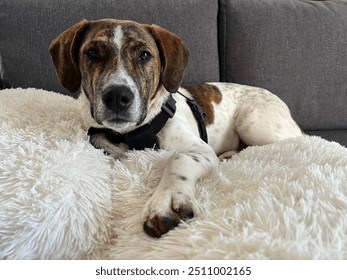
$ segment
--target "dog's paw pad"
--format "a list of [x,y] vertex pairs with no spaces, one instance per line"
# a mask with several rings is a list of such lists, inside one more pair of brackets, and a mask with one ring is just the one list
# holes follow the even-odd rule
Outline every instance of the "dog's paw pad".
[[177,209],[173,209],[175,213],[177,213],[182,220],[185,221],[189,220],[193,218],[194,218],[194,211],[189,207],[181,207]]
[[160,237],[164,234],[178,226],[181,217],[177,216],[171,218],[167,217],[155,216],[155,217],[151,219],[144,222],[143,227],[144,231],[150,236],[155,238],[159,238]]
[[180,218],[181,219],[185,221],[193,218],[194,217],[194,213],[192,209],[190,197],[185,194],[181,192],[175,193],[177,194],[172,195],[172,209]]

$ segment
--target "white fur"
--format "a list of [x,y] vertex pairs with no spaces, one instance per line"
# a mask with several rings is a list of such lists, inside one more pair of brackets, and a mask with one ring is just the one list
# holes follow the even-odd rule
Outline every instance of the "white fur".
[[122,26],[120,25],[118,25],[115,30],[114,35],[114,40],[116,47],[120,50],[122,46],[123,36]]
[[210,144],[218,155],[231,150],[236,150],[239,143],[239,138],[248,145],[262,145],[276,142],[293,137],[297,137],[302,135],[301,130],[292,118],[289,110],[285,103],[275,95],[264,89],[231,83],[211,83],[219,88],[223,95],[221,103],[214,106],[215,119],[212,125],[207,127],[210,138]]
[[90,144],[86,135],[89,126],[88,119],[81,115],[81,103],[73,98],[46,91],[31,89],[7,89],[0,93],[0,258],[17,259],[82,259],[262,259],[347,259],[347,167],[347,149],[336,143],[326,141],[317,137],[301,137],[280,142],[275,144],[248,148],[229,160],[221,162],[215,173],[198,181],[195,197],[192,201],[197,216],[187,224],[183,223],[159,240],[147,237],[142,228],[141,213],[143,206],[154,192],[171,157],[176,152],[160,151],[146,151],[128,152],[123,160],[116,160],[96,149]]

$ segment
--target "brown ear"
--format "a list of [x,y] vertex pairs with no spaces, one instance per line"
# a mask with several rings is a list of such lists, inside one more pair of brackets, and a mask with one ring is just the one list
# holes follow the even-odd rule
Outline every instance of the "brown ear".
[[79,89],[81,82],[81,76],[80,71],[78,65],[78,50],[80,46],[83,34],[89,25],[89,22],[86,20],[82,20],[65,31],[52,41],[49,50],[51,54],[56,71],[60,82],[63,86],[71,92],[75,92]]
[[164,86],[168,91],[172,93],[176,92],[181,84],[183,78],[184,72],[188,62],[188,50],[181,39],[174,34],[163,28],[156,25],[147,25],[146,27],[156,42],[159,52],[161,60],[162,68],[161,77],[161,81]]

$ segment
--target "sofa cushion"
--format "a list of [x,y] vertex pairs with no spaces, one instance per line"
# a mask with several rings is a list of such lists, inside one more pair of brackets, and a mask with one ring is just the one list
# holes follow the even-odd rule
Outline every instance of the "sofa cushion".
[[11,0],[2,0],[0,11],[0,53],[3,59],[5,82],[12,87],[35,87],[67,93],[58,83],[48,50],[51,40],[67,28],[84,18],[91,19],[110,18],[130,19],[145,23],[156,23],[168,29],[182,37],[190,50],[190,60],[184,82],[189,83],[208,81],[219,81],[217,26],[218,0],[178,0],[174,1],[168,0],[154,0],[150,1],[134,0],[129,1],[115,0],[85,0],[81,1],[69,0],[62,1],[58,0],[39,0],[33,1]]
[[319,136],[327,140],[336,142],[346,147],[347,147],[347,130],[323,130],[315,131],[307,130],[304,132],[308,135],[312,135]]
[[221,80],[257,86],[266,88],[281,97],[289,106],[295,118],[303,129],[314,130],[337,129],[347,129],[347,39],[347,3],[338,1],[261,0],[220,0],[220,13],[219,13]]

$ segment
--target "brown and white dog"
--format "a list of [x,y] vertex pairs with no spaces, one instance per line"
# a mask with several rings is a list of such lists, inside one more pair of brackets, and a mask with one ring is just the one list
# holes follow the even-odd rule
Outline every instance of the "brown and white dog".
[[[50,50],[59,80],[64,87],[73,93],[81,89],[81,98],[88,103],[88,110],[94,121],[96,127],[104,127],[120,133],[127,133],[152,121],[162,111],[162,106],[174,92],[177,108],[173,117],[168,119],[165,125],[157,135],[160,148],[175,151],[164,170],[162,177],[152,196],[144,206],[143,217],[143,227],[146,233],[154,237],[159,237],[178,225],[180,221],[192,218],[194,214],[191,201],[194,196],[196,183],[202,177],[215,170],[219,163],[219,159],[231,157],[237,150],[241,141],[247,145],[263,145],[302,135],[301,130],[292,118],[289,109],[278,97],[263,89],[235,84],[213,83],[180,87],[184,72],[188,59],[188,51],[181,39],[172,33],[156,25],[147,25],[129,21],[105,19],[94,21],[83,20],[65,31],[51,42]],[[186,96],[197,101],[206,113],[205,122],[209,139],[209,145],[200,139],[196,120],[184,97],[175,92],[179,91]],[[90,138],[94,146],[100,148],[117,157],[121,157],[130,147],[123,143],[117,144],[111,143],[103,133],[97,133]]]

